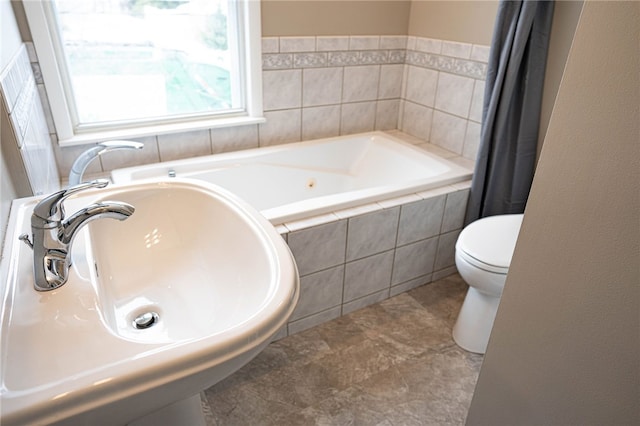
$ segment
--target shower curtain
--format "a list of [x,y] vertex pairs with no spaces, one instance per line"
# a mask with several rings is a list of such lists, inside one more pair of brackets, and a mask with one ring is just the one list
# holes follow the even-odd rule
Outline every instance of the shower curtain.
[[553,1],[526,1],[500,0],[488,65],[484,98],[481,137],[466,217],[467,224],[479,218],[499,214],[524,212],[534,172],[545,67],[554,5]]

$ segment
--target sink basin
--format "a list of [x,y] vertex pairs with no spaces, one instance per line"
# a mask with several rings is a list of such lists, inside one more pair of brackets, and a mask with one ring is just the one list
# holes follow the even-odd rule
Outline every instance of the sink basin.
[[16,237],[29,231],[31,211],[39,199],[29,198],[13,202],[0,276],[3,283],[1,354],[2,382],[0,405],[0,424],[94,424],[98,423],[125,424],[190,397],[226,377],[254,357],[286,323],[297,302],[299,283],[296,267],[287,246],[275,230],[255,209],[218,187],[201,182],[173,179],[166,181],[143,182],[81,193],[65,201],[66,212],[72,213],[93,202],[109,200],[131,203],[136,212],[123,222],[103,218],[90,223],[76,236],[71,254],[73,264],[67,284],[50,292],[36,292],[33,287],[33,252]]
[[[272,298],[277,286],[269,285],[269,281],[276,283],[278,270],[272,267],[273,259],[262,254],[269,252],[271,242],[261,231],[261,221],[247,220],[238,209],[221,208],[220,201],[212,202],[209,193],[202,191],[167,191],[162,187],[118,194],[116,199],[135,206],[136,212],[127,221],[99,220],[89,224],[92,251],[95,267],[89,269],[95,273],[101,307],[106,324],[113,333],[123,338],[150,343],[177,342],[222,332],[244,322],[263,309]],[[135,317],[148,312],[156,312],[159,318],[153,327],[137,330],[132,324]]]

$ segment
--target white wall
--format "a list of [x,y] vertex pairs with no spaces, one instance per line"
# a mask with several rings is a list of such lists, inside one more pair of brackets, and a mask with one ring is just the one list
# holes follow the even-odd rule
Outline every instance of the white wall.
[[505,289],[467,420],[467,425],[615,425],[640,424],[640,345],[639,200],[640,70],[638,43],[640,36],[640,2],[585,2],[542,152]]

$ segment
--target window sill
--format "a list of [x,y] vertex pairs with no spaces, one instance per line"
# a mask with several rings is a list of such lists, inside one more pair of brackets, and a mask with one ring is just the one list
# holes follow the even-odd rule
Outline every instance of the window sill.
[[107,140],[132,139],[163,134],[180,133],[184,133],[197,130],[258,124],[266,122],[265,117],[234,117],[232,118],[206,120],[194,122],[175,123],[160,125],[154,125],[141,127],[83,133],[58,141],[58,144],[62,147],[68,147],[94,143]]

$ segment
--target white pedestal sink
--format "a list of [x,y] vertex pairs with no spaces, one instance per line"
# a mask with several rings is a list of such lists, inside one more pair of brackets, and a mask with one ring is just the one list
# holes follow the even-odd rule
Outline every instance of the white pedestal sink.
[[68,282],[57,290],[39,293],[33,289],[33,253],[17,236],[29,232],[29,221],[36,197],[14,201],[0,271],[3,299],[2,307],[0,425],[44,424],[153,424],[159,416],[199,416],[197,394],[237,370],[262,350],[286,323],[298,300],[299,280],[293,257],[277,232],[256,210],[220,188],[205,183],[174,179],[164,182],[143,182],[82,193],[64,202],[69,213],[96,201],[110,200],[131,203],[137,210],[127,221],[97,220],[88,225],[77,238],[72,249],[73,264]]

